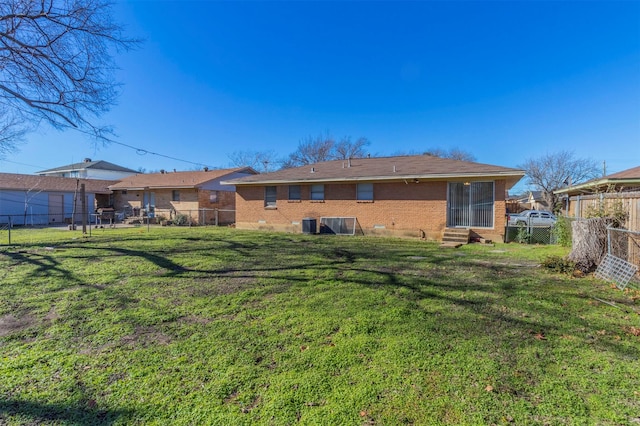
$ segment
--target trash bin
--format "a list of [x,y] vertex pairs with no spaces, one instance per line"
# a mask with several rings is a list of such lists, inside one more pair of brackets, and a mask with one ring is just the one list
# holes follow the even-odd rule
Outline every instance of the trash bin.
[[302,233],[305,234],[315,234],[317,231],[317,222],[315,218],[303,218],[302,221]]

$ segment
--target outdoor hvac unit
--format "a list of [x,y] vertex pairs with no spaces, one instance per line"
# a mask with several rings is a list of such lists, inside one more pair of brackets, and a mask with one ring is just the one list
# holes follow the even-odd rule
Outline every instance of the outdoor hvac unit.
[[317,231],[317,222],[315,218],[303,218],[302,221],[302,233],[305,234],[315,234]]

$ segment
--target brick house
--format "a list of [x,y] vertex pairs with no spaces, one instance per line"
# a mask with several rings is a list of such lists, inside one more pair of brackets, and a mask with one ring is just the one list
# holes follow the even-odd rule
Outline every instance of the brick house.
[[81,185],[85,186],[85,194],[86,218],[87,222],[95,220],[91,215],[95,212],[96,208],[109,207],[111,190],[107,186],[116,182],[109,180],[83,179],[6,173],[0,173],[0,223],[5,224],[10,222],[15,225],[41,225],[71,223],[72,221],[76,223],[82,222],[82,208]]
[[330,161],[227,181],[236,186],[236,227],[243,229],[268,229],[290,232],[301,232],[305,218],[314,218],[319,226],[323,217],[356,217],[359,230],[365,234],[411,236],[440,240],[446,228],[467,228],[476,236],[495,240],[503,238],[505,226],[505,193],[524,176],[524,171],[510,168],[434,157],[424,155],[371,158]]
[[234,168],[199,171],[167,172],[144,174],[138,174],[126,177],[109,187],[113,192],[114,207],[117,212],[124,212],[126,217],[133,216],[137,217],[148,216],[155,219],[163,218],[168,219],[174,219],[183,214],[191,224],[216,224],[233,223],[235,219],[235,186],[222,184],[222,180],[236,179],[252,175],[256,173],[252,168]]

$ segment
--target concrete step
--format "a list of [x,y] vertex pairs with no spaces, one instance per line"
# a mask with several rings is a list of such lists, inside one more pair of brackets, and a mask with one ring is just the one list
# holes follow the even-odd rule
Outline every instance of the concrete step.
[[469,242],[470,230],[466,229],[454,228],[448,228],[444,231],[442,243],[462,244],[466,244]]

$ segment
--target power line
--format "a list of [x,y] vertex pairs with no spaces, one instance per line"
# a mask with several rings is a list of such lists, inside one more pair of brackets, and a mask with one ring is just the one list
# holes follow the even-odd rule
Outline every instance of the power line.
[[2,159],[0,162],[5,162],[20,165],[31,167],[35,169],[44,170],[45,168],[46,167],[39,166],[23,163],[13,161]]
[[[194,162],[163,154],[155,152],[142,148],[141,148],[121,142],[116,141],[106,137],[102,137],[102,139],[110,143],[116,144],[133,150],[139,155],[144,155],[148,154],[172,160],[194,165],[204,167],[215,168],[203,163]],[[90,135],[92,134],[85,132],[81,132]]]
[[[116,144],[133,150],[139,155],[145,155],[149,154],[168,159],[198,166],[203,167],[208,167],[213,170],[215,167],[202,163],[190,161],[167,155],[155,152],[149,150],[113,140],[105,137],[102,139],[109,143]],[[0,162],[2,161],[14,164],[26,166],[31,167],[42,170],[46,169],[46,167],[37,166],[29,164],[11,161],[9,160],[0,160]],[[88,134],[90,133],[84,132],[80,132],[83,133]]]

